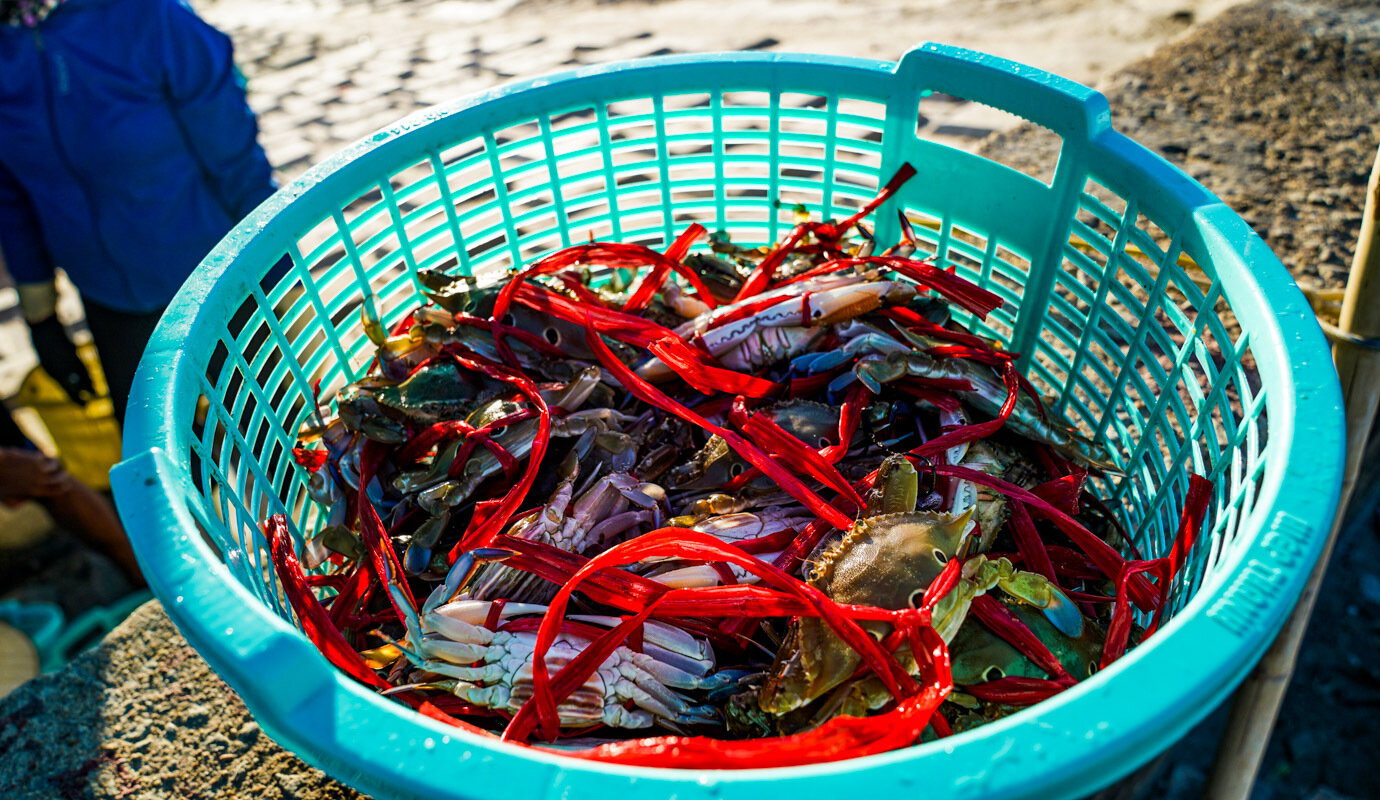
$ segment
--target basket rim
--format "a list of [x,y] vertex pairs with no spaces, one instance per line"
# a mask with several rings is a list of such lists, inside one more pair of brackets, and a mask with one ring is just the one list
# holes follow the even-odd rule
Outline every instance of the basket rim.
[[[225,237],[172,301],[138,370],[124,441],[124,461],[111,472],[119,508],[151,586],[189,642],[241,696],[268,732],[310,763],[366,791],[412,795],[494,792],[589,796],[630,786],[693,796],[747,794],[789,780],[792,790],[824,796],[832,788],[925,786],[936,795],[969,796],[980,790],[1031,798],[1090,791],[1127,773],[1196,723],[1242,679],[1293,606],[1335,514],[1343,444],[1340,390],[1321,331],[1287,270],[1242,220],[1192,178],[1111,128],[1103,95],[1074,82],[1012,61],[928,42],[908,52],[900,62],[786,53],[720,53],[668,56],[588,67],[502,86],[421,111],[346,148],[277,192]],[[328,193],[363,162],[426,136],[437,121],[484,115],[503,103],[521,102],[570,81],[664,74],[668,70],[751,67],[768,64],[905,79],[928,69],[1026,83],[1079,109],[1062,130],[1150,175],[1162,177],[1222,259],[1215,266],[1232,287],[1226,294],[1258,352],[1280,357],[1257,360],[1266,397],[1272,462],[1262,475],[1253,536],[1243,531],[1210,578],[1152,640],[1068,691],[1016,714],[947,740],[858,759],[785,769],[706,771],[626,767],[572,759],[465,734],[370,692],[330,666],[300,632],[260,603],[235,579],[201,535],[184,498],[191,475],[168,456],[180,451],[191,404],[174,402],[189,366],[182,344],[197,327],[227,318],[229,307],[247,295],[248,279],[233,268],[284,243],[273,236],[301,197]],[[460,789],[447,769],[462,763],[486,766],[465,771],[468,785]],[[920,783],[916,766],[935,768],[943,780]],[[1294,457],[1307,448],[1309,469]]]

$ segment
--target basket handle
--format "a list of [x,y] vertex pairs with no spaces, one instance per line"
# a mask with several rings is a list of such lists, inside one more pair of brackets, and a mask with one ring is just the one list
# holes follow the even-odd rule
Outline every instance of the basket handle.
[[909,88],[937,91],[1007,111],[1054,131],[1068,142],[1085,143],[1111,128],[1109,104],[1103,94],[1076,82],[1014,61],[963,48],[926,41],[908,51],[896,66],[898,81]]

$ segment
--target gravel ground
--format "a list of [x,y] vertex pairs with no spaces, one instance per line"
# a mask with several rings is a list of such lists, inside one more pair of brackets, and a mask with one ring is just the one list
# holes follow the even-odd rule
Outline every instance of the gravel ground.
[[267,800],[329,800],[362,796],[300,761],[265,736],[233,693],[182,638],[155,600],[138,609],[97,648],[79,657],[60,672],[35,679],[0,702],[0,796],[12,800],[51,798],[178,798],[252,797]]
[[[1244,215],[1299,277],[1329,285],[1342,283],[1359,220],[1366,174],[1375,151],[1380,83],[1380,5],[1341,0],[1313,3],[1264,0],[1233,9],[1181,40],[1103,81],[1118,127],[1181,165]],[[0,702],[0,798],[250,797],[339,798],[359,796],[279,748],[261,732],[236,698],[177,634],[156,603],[151,603],[63,672],[33,681]],[[337,146],[413,109],[519,74],[547,71],[569,58],[595,61],[679,48],[669,32],[651,31],[622,38],[602,30],[602,52],[581,53],[559,33],[537,44],[517,25],[474,27],[467,52],[453,29],[405,40],[401,57],[372,43],[404,40],[384,15],[354,42],[314,40],[327,34],[291,17],[302,4],[283,2],[279,18],[263,18],[221,2],[208,14],[236,34],[271,155],[289,178]],[[1375,717],[1380,701],[1380,576],[1380,544],[1372,511],[1355,514],[1335,559],[1268,757],[1255,800],[1380,797],[1365,765],[1380,734]],[[1124,798],[1198,798],[1214,753],[1223,715],[1219,711],[1178,745]],[[982,148],[1008,162],[1041,158],[1040,139],[1018,128],[985,141]],[[1003,126],[955,122],[948,133],[970,143]],[[745,27],[740,40],[720,46],[779,46]],[[489,14],[493,4],[450,4]],[[353,56],[322,55],[355,46]],[[260,41],[272,29],[280,39]],[[385,11],[399,3],[374,3]]]
[[[1300,2],[1278,1],[1244,5],[1230,11],[1187,39],[1161,48],[1153,55],[1118,72],[1098,87],[1108,95],[1116,128],[1156,151],[1205,185],[1248,221],[1299,280],[1343,287],[1360,223],[1366,183],[1376,151],[1380,88],[1380,3],[1355,0]],[[982,152],[1010,164],[1052,159],[1053,155],[1024,128],[998,134],[982,144]]]

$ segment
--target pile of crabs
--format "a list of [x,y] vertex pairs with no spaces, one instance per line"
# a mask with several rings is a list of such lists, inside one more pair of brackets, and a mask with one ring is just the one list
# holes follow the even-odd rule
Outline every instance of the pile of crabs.
[[367,375],[316,406],[294,451],[327,518],[297,549],[282,515],[264,525],[277,573],[303,629],[334,664],[369,686],[456,726],[585,758],[671,767],[758,767],[830,760],[880,752],[972,728],[1053,695],[1106,666],[1154,631],[1206,509],[1208,486],[1195,475],[1172,552],[1142,559],[1113,514],[1084,486],[1090,472],[1113,470],[1105,455],[1050,414],[1013,365],[1016,355],[964,328],[958,317],[982,318],[1001,303],[997,296],[921,258],[904,215],[900,242],[883,250],[862,222],[910,176],[907,168],[854,216],[836,223],[801,220],[781,243],[745,248],[694,223],[663,252],[628,243],[589,243],[553,253],[491,287],[435,271],[418,274],[426,301],[389,330],[366,303],[363,327],[378,351]]

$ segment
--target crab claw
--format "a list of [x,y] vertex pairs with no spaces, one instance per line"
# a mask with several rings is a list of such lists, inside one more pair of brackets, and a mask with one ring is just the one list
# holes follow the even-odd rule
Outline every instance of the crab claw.
[[897,281],[873,281],[804,295],[801,302],[801,314],[808,317],[808,325],[828,325],[852,319],[886,305],[904,304],[916,296],[916,288],[912,283]]
[[369,340],[376,346],[381,347],[386,343],[389,337],[388,333],[377,313],[375,306],[370,297],[360,306],[361,326]]
[[841,350],[830,350],[805,353],[795,357],[791,360],[789,374],[793,376],[806,377],[827,372],[844,364],[852,359],[852,354]]
[[466,587],[482,564],[502,560],[514,555],[513,551],[500,548],[478,548],[459,555],[451,566],[443,583],[434,589],[423,604],[422,615],[428,615],[442,605],[448,602]]
[[416,530],[404,553],[403,565],[404,571],[411,575],[419,575],[428,569],[431,564],[433,549],[448,525],[450,517],[448,509],[442,509],[439,515],[431,517]]
[[1051,604],[1042,609],[1046,618],[1062,633],[1073,638],[1081,637],[1083,633],[1084,617],[1074,602],[1064,592],[1053,586],[1053,596]]
[[723,669],[698,681],[696,688],[710,692],[709,696],[711,700],[717,695],[724,695],[726,691],[738,687],[744,679],[760,676],[761,672],[757,670],[737,669]]
[[[715,723],[719,718],[716,706],[696,703],[679,690],[718,691],[740,679],[736,672],[721,676],[712,674],[714,663],[711,645],[673,626],[649,621],[644,624],[643,653],[619,645],[558,707],[561,727],[582,727],[601,722],[615,727],[644,728],[658,722],[669,728]],[[424,678],[405,687],[445,690],[470,703],[514,713],[532,696],[532,661],[535,655],[537,632],[482,627],[496,615],[498,620],[545,615],[547,606],[463,600],[443,605],[419,619],[406,608],[407,645],[394,644]],[[567,665],[593,641],[580,633],[561,632],[544,654],[549,669]],[[620,618],[575,615],[570,620],[612,627],[622,622]]]
[[1021,571],[1015,571],[1011,576],[1002,576],[998,584],[1004,592],[1021,602],[1039,609],[1053,626],[1065,635],[1075,639],[1083,635],[1084,618],[1079,608],[1061,589],[1042,575]]

